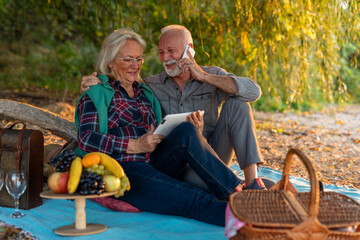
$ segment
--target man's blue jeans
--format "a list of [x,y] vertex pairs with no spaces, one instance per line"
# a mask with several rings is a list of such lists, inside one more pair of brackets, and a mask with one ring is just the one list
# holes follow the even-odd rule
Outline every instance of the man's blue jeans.
[[[234,190],[239,185],[240,181],[236,175],[215,155],[210,147],[195,126],[189,123],[183,123],[170,133],[151,155],[151,160],[150,164],[143,162],[125,162],[121,163],[131,183],[132,189],[124,195],[121,199],[130,203],[141,210],[162,214],[176,215],[195,219],[201,221],[222,226],[225,224],[225,210],[227,202],[225,200]],[[188,163],[207,185],[213,194],[207,193],[199,188],[187,184],[178,180],[182,174],[184,169]]]

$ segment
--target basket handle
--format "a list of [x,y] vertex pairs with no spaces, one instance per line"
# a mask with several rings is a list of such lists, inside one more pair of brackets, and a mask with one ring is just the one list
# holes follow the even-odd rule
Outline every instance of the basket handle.
[[318,182],[318,178],[316,172],[315,166],[312,161],[307,158],[300,150],[292,148],[287,153],[284,165],[284,169],[282,178],[279,183],[280,183],[280,189],[288,189],[288,186],[292,184],[290,182],[289,180],[290,172],[292,165],[292,160],[294,155],[297,155],[305,166],[309,174],[310,178],[310,201],[308,213],[308,217],[314,216],[318,216],[319,209],[320,189]]

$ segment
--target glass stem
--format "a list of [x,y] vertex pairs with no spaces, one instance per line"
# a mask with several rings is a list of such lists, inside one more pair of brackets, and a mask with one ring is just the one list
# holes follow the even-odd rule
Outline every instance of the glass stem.
[[15,203],[15,211],[14,209],[15,213],[13,214],[18,215],[19,213],[19,197],[14,197]]

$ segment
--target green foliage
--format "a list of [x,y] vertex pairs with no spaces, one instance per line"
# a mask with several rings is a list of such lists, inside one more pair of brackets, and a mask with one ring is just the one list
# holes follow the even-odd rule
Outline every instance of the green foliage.
[[[349,100],[353,102],[360,102],[360,69],[358,51],[357,47],[352,43],[351,43],[344,46],[340,51],[341,59],[340,58],[342,69],[341,67],[339,78],[344,81],[340,83],[344,85],[342,88],[346,95]],[[336,93],[336,96],[339,97],[340,93]]]
[[161,0],[157,1],[149,0],[82,0],[12,1],[0,0],[1,42],[0,49],[0,83],[13,88],[24,88],[34,85],[65,92],[78,92],[81,76],[89,74],[93,71],[93,64],[98,48],[106,35],[118,27],[130,27],[143,36],[147,43],[145,55],[146,60],[142,70],[142,76],[158,73],[163,70],[158,58],[157,45],[161,28],[169,24],[180,24],[186,26],[193,34],[197,62],[202,65],[213,65],[220,66],[237,75],[248,77],[258,82],[263,91],[263,96],[254,105],[257,109],[282,111],[292,108],[298,110],[308,110],[320,103],[360,102],[360,73],[358,69],[360,22],[358,1],[310,0],[281,0],[267,1],[251,0],[247,1],[235,0]]

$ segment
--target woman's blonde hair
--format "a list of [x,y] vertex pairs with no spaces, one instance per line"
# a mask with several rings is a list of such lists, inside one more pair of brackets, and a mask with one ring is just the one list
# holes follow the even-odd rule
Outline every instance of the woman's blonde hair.
[[116,30],[107,36],[103,41],[98,55],[96,60],[95,67],[95,71],[100,75],[104,74],[109,77],[113,77],[111,70],[107,65],[114,60],[118,52],[123,45],[129,40],[133,40],[138,42],[143,52],[146,47],[146,43],[139,34],[135,33],[132,29],[128,28],[121,28]]

